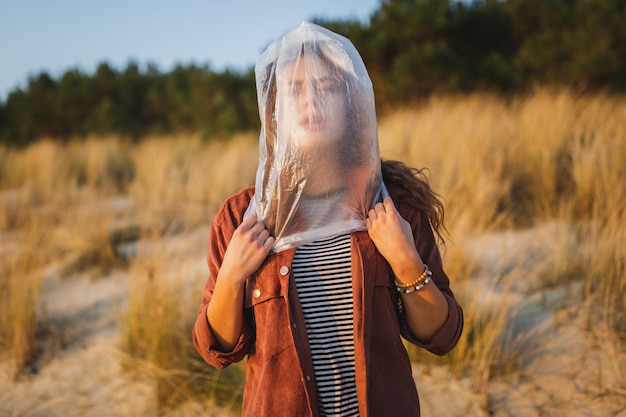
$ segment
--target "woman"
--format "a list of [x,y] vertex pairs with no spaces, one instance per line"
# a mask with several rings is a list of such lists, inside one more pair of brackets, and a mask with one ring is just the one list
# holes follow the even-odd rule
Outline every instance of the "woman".
[[462,312],[449,287],[433,231],[441,238],[443,207],[424,179],[400,162],[381,162],[378,149],[373,90],[361,58],[347,39],[306,21],[268,47],[256,65],[259,108],[261,117],[260,160],[255,185],[229,198],[213,220],[208,252],[209,275],[194,332],[194,344],[204,359],[218,369],[248,357],[242,414],[249,416],[419,416],[419,402],[409,359],[401,338],[438,354],[445,354],[455,346],[463,327]]

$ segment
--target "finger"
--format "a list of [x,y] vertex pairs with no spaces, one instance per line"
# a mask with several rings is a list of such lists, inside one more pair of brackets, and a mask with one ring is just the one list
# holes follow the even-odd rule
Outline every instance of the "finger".
[[259,235],[264,229],[265,231],[265,226],[263,222],[259,221],[257,221],[251,226],[249,230],[251,234],[252,234],[255,236]]
[[386,211],[395,211],[395,205],[391,197],[387,197],[383,200],[383,204],[384,206]]
[[375,220],[377,218],[377,214],[375,210],[373,209],[371,209],[368,213],[368,218],[372,220]]
[[374,208],[374,209],[377,213],[380,212],[384,212],[385,210],[385,208],[383,204],[381,203],[377,203]]
[[261,242],[265,242],[270,236],[270,232],[266,229],[265,228],[257,235],[258,238]]
[[366,228],[367,230],[371,229],[372,223],[371,219],[369,218],[370,217],[366,218],[365,222]]
[[273,246],[275,242],[275,238],[273,236],[269,236],[265,241],[263,247],[269,252]]
[[267,229],[263,221],[259,220],[258,220],[253,224],[252,224],[248,230],[251,234],[255,237],[261,233],[262,231]]
[[251,215],[243,219],[243,220],[239,226],[242,230],[248,230],[256,224],[257,220],[255,215]]

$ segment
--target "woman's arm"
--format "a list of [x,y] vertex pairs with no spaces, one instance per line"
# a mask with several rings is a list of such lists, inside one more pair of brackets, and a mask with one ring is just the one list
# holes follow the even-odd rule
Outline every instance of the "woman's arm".
[[257,271],[267,256],[273,245],[275,240],[261,221],[257,221],[255,216],[250,216],[245,219],[234,232],[226,250],[216,281],[211,300],[207,308],[207,321],[222,351],[229,352],[235,347],[241,333],[243,318],[243,304],[244,288],[246,280]]
[[[389,263],[397,280],[403,283],[412,282],[424,272],[424,263],[417,250],[411,226],[398,212],[391,198],[387,196],[382,203],[378,203],[369,213],[366,223],[369,235],[379,251]],[[447,320],[449,307],[446,298],[434,283],[426,285],[418,291],[407,294],[402,293],[402,299],[407,322],[414,335],[427,344]]]

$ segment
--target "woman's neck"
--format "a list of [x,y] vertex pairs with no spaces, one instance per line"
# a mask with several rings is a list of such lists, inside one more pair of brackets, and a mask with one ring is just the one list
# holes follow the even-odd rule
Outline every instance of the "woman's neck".
[[345,178],[345,172],[336,155],[313,155],[307,162],[309,168],[303,193],[306,195],[319,196],[332,193],[345,187],[347,183],[347,178]]

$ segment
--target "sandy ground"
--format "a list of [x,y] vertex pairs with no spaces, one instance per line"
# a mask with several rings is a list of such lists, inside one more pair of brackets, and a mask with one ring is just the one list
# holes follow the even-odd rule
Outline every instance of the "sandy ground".
[[[488,236],[466,244],[468,253],[489,270],[483,281],[472,285],[492,291],[494,296],[485,298],[485,303],[507,296],[517,314],[513,337],[521,353],[518,367],[513,373],[492,377],[487,393],[479,394],[469,378],[454,379],[444,367],[416,364],[414,372],[422,403],[422,415],[426,417],[541,416],[569,416],[626,417],[626,353],[623,346],[606,334],[590,333],[585,323],[587,315],[568,303],[565,291],[559,288],[534,291],[533,283],[513,277],[515,284],[504,294],[491,280],[495,277],[505,275],[521,251],[535,260],[531,264],[537,267],[556,234],[553,226],[537,230]],[[43,313],[53,327],[39,358],[30,371],[15,381],[11,380],[9,363],[0,364],[0,417],[139,416],[157,416],[153,385],[148,378],[135,377],[121,371],[117,315],[124,306],[127,289],[128,273],[121,270],[96,279],[87,272],[69,277],[61,277],[59,265],[46,270],[42,293]],[[204,249],[208,230],[200,230],[192,234],[179,237],[171,247],[180,262],[182,256],[187,256],[190,274],[204,273]],[[229,412],[207,404],[187,404],[174,414],[182,416],[229,416]]]

